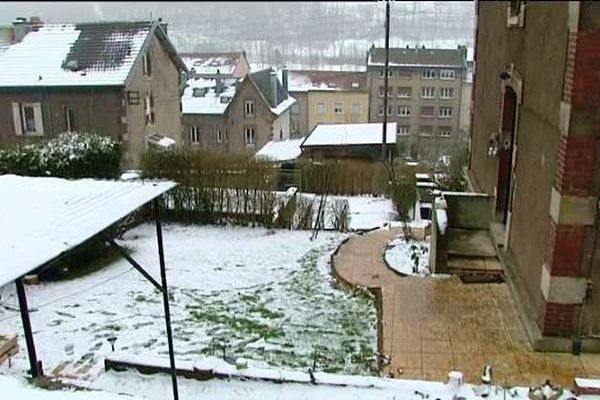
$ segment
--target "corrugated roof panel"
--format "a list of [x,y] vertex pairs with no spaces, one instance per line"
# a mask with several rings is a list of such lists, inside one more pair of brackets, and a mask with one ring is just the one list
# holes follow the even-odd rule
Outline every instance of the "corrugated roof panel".
[[164,181],[144,182],[96,180],[90,179],[73,180],[45,177],[25,177],[13,175],[2,175],[0,179],[0,209],[4,210],[0,226],[0,255],[2,262],[0,269],[0,287],[34,270],[96,235],[142,206],[175,186],[173,182]]

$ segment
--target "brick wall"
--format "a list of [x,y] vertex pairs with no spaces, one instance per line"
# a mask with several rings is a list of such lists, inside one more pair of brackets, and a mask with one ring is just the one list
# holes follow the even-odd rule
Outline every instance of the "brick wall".
[[593,180],[595,156],[595,137],[591,136],[586,137],[562,136],[557,156],[557,165],[555,187],[562,194],[577,196],[588,196],[591,192],[593,184]]
[[550,226],[550,244],[549,253],[550,271],[552,276],[568,276],[575,277],[579,276],[581,268],[582,252],[581,252],[584,242],[584,236],[585,230],[583,225],[558,225],[551,221]]
[[542,306],[540,312],[540,319],[539,323],[542,328],[542,334],[548,336],[569,336],[572,332],[572,328],[576,320],[578,305],[564,304],[546,302],[542,301]]

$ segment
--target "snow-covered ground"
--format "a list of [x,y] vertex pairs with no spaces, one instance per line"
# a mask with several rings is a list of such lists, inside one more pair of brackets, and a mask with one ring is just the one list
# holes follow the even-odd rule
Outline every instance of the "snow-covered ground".
[[[351,294],[334,288],[328,262],[330,255],[345,236],[335,232],[323,232],[311,243],[309,231],[271,231],[250,228],[166,225],[164,231],[167,272],[172,300],[171,310],[177,360],[194,361],[213,354],[220,357],[223,352],[217,343],[226,346],[227,357],[245,357],[259,364],[307,371],[317,353],[319,370],[370,375],[376,344],[376,312],[372,298],[365,294]],[[27,287],[32,323],[39,356],[48,374],[69,377],[82,381],[94,381],[103,370],[102,361],[112,350],[107,338],[116,336],[115,354],[165,356],[167,349],[161,297],[157,290],[122,259],[104,268],[82,278]],[[131,250],[132,256],[158,278],[155,231],[152,225],[141,225],[126,234],[121,244]],[[1,333],[22,333],[17,312],[0,308]],[[0,373],[21,374],[28,368],[24,341],[20,335],[20,352],[15,358],[13,368],[9,370],[6,364],[0,367]],[[13,285],[0,289],[1,303],[8,307],[17,305]]]
[[390,268],[404,275],[426,276],[430,274],[429,265],[429,243],[422,241],[410,239],[408,242],[402,237],[397,237],[386,246],[385,259]]
[[[327,203],[329,208],[333,200],[347,200],[349,204],[350,218],[349,229],[354,231],[359,230],[368,230],[382,227],[392,221],[397,217],[391,200],[383,197],[361,196],[327,196]],[[314,208],[315,213],[317,212],[320,195],[316,195],[311,193],[301,193],[301,195],[308,198],[315,199]],[[326,212],[325,229],[332,229],[332,214]]]

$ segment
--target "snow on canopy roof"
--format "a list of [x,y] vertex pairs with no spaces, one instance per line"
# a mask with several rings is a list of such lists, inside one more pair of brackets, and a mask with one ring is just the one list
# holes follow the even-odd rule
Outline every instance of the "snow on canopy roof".
[[[467,50],[455,49],[441,49],[405,48],[389,48],[389,66],[437,67],[458,68],[464,68],[466,62],[465,58]],[[385,63],[385,48],[372,48],[369,50],[367,64],[369,66],[383,66]]]
[[288,161],[297,159],[300,156],[301,152],[300,146],[304,138],[298,139],[291,139],[280,141],[270,141],[255,154],[255,158],[265,159],[273,161]]
[[46,177],[27,177],[12,175],[2,175],[0,179],[0,208],[5,210],[0,227],[0,252],[3,262],[0,268],[0,287],[34,270],[86,241],[128,215],[140,207],[174,187],[176,183],[168,181],[160,181],[130,182],[86,179],[74,180]]
[[[301,147],[320,146],[358,145],[375,144],[380,144],[382,140],[382,133],[383,123],[362,123],[358,124],[320,124],[316,126],[303,143]],[[387,123],[387,135],[386,139],[388,145],[396,143],[396,122]]]
[[145,41],[153,27],[153,22],[114,22],[116,23],[52,24],[44,25],[26,35],[21,42],[11,45],[0,56],[0,87],[13,87],[26,86],[30,87],[49,86],[112,86],[124,84]]

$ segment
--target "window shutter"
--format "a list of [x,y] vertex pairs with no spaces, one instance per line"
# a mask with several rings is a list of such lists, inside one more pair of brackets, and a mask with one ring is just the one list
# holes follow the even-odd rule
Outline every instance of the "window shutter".
[[21,118],[20,107],[19,103],[12,103],[13,121],[14,123],[15,135],[20,136],[22,136],[23,132],[22,131],[22,123]]

